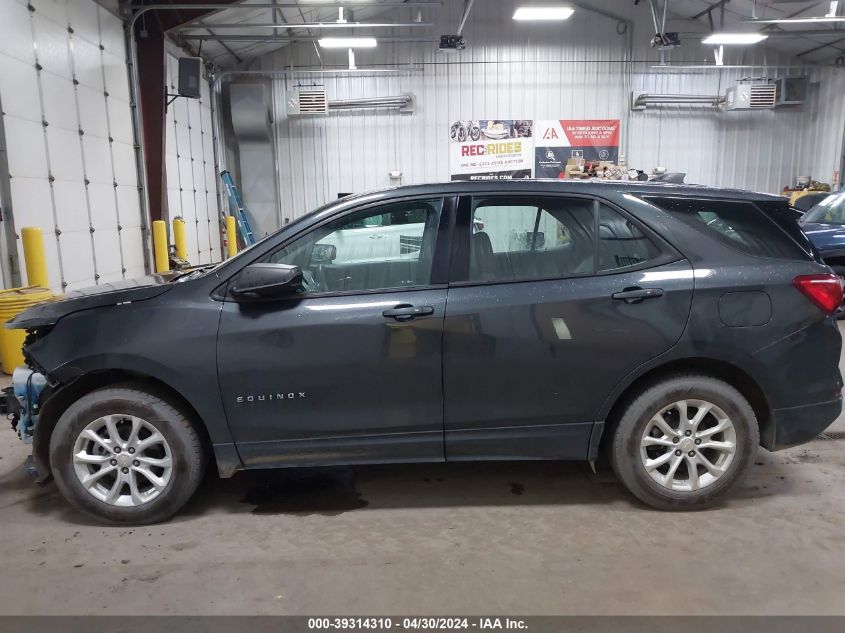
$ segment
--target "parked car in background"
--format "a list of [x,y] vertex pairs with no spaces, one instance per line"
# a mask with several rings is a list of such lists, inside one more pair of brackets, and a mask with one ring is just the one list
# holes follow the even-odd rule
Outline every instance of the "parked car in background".
[[42,480],[53,476],[63,496],[79,509],[112,523],[146,523],[167,519],[192,496],[209,461],[223,477],[245,469],[397,462],[442,462],[484,460],[595,460],[604,453],[625,486],[643,502],[664,510],[704,508],[728,492],[753,463],[758,444],[773,451],[809,441],[841,414],[840,333],[831,315],[843,298],[839,279],[819,260],[780,196],[664,184],[518,180],[410,186],[344,198],[291,223],[220,265],[178,275],[105,285],[29,309],[7,325],[29,331],[23,351],[29,367],[16,370],[12,390],[19,405],[12,422],[23,439],[33,441],[33,458]]
[[805,213],[815,205],[821,202],[832,194],[829,192],[816,192],[814,191],[797,198],[791,206],[803,215]]
[[799,224],[823,260],[845,281],[845,191],[826,195],[823,199],[810,208],[801,218]]

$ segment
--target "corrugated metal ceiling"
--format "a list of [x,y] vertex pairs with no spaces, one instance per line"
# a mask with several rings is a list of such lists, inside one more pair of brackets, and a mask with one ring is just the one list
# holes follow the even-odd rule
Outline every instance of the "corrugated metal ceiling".
[[[770,36],[766,46],[793,55],[805,63],[831,63],[845,53],[845,24],[750,24],[751,19],[767,20],[794,17],[819,17],[829,12],[831,3],[827,1],[783,0],[669,0],[667,29],[681,32],[682,38],[708,33],[711,28],[711,20],[715,30],[765,30]],[[307,38],[327,33],[324,29],[284,28],[258,28],[250,25],[283,23],[293,25],[306,22],[335,21],[339,15],[336,8],[319,7],[313,0],[308,0],[299,8],[257,9],[224,9],[206,17],[202,22],[208,29],[191,29],[190,34],[228,38],[245,35],[251,37],[268,36],[264,41],[238,41],[234,40],[193,42],[194,46],[201,45],[203,55],[223,66],[245,68],[255,59],[289,44],[271,37],[300,35]],[[463,6],[465,0],[444,0],[428,6],[408,8],[385,5],[378,0],[368,3],[363,0],[345,13],[347,21],[371,21],[376,18],[384,22],[408,22],[417,17],[418,10],[423,22],[434,22],[435,13],[449,10],[440,4],[455,4]],[[650,0],[618,0],[618,13],[649,12]],[[379,29],[377,35],[387,36],[408,35],[408,28],[398,31]],[[431,28],[414,29],[414,34],[433,38],[440,35]],[[274,0],[247,0],[240,5],[267,4]],[[213,29],[215,25],[243,24],[243,28]],[[483,11],[482,0],[475,5],[474,11]],[[840,2],[839,15],[843,15],[845,2]],[[646,38],[652,34],[638,33],[637,37]],[[361,28],[356,34],[371,30]],[[656,0],[659,6],[664,0]]]
[[[209,28],[191,28],[189,32],[196,35],[210,35],[233,38],[240,35],[253,36],[268,36],[266,41],[243,42],[230,39],[223,41],[208,40],[201,43],[203,56],[220,65],[228,67],[247,67],[252,60],[285,46],[289,43],[270,38],[299,35],[307,38],[326,34],[326,29],[295,28],[296,23],[335,22],[338,18],[338,8],[321,8],[314,0],[308,0],[299,8],[221,10],[203,19],[201,23]],[[371,2],[353,0],[343,12],[347,22],[370,22],[377,18],[383,22],[408,22],[417,17],[418,10],[423,22],[428,22],[433,13],[441,9],[440,3],[432,1],[431,6],[394,6],[397,0],[392,0],[391,6],[382,6],[379,0]],[[214,24],[242,24],[243,28],[214,30]],[[289,28],[250,27],[251,24],[290,24]],[[277,4],[272,0],[246,0],[239,5],[262,4]],[[379,29],[376,35],[397,36],[388,29]],[[419,28],[420,35],[433,36],[429,29]],[[296,0],[278,0],[279,4],[293,4]],[[193,46],[199,46],[198,42],[192,42]],[[350,30],[342,35],[353,34]],[[326,0],[326,4],[333,4],[330,0]]]

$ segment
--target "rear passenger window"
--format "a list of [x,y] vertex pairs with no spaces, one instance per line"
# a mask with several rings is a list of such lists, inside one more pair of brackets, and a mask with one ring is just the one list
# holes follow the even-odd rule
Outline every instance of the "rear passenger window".
[[782,230],[753,204],[749,202],[682,198],[646,197],[649,201],[702,232],[737,250],[753,256],[778,259],[807,259],[806,253]]
[[640,266],[659,256],[661,252],[639,228],[617,212],[590,199],[574,198],[503,198],[474,199],[470,260],[470,281],[509,281],[559,278]]
[[593,202],[585,199],[494,199],[474,199],[472,235],[470,246],[470,281],[507,281],[562,277],[592,272],[594,268],[594,236]]
[[604,205],[599,205],[598,240],[598,270],[605,271],[640,265],[659,256],[660,252],[653,242],[631,221]]

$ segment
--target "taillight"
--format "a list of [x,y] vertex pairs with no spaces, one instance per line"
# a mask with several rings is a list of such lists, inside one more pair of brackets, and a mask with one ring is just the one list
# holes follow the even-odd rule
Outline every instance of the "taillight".
[[812,274],[810,275],[801,275],[794,278],[793,285],[807,297],[817,306],[826,313],[831,314],[841,305],[843,298],[843,291],[841,279],[835,274]]

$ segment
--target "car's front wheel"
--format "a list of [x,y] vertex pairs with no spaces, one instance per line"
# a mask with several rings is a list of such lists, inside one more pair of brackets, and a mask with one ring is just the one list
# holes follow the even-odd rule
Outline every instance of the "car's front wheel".
[[739,391],[722,381],[708,376],[686,374],[651,385],[633,399],[621,414],[610,445],[611,462],[618,477],[633,494],[648,505],[665,510],[695,509],[707,506],[722,496],[739,480],[753,460],[759,440],[758,424],[752,408]]
[[96,390],[85,395],[69,407],[60,418],[51,436],[50,447],[51,468],[60,492],[75,507],[102,520],[113,523],[144,524],[165,520],[179,510],[195,491],[204,473],[205,457],[201,440],[189,417],[165,396],[141,385],[126,384]]

